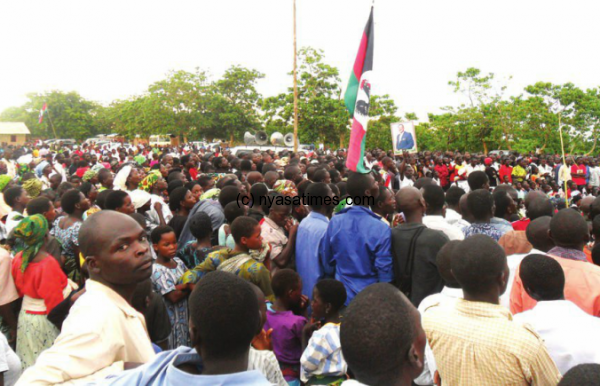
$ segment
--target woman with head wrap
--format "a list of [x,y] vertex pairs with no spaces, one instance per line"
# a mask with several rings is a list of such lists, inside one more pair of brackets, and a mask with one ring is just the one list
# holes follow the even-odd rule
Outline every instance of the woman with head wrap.
[[24,247],[16,255],[12,264],[12,275],[19,295],[23,297],[22,307],[18,319],[16,351],[22,362],[23,369],[33,365],[41,352],[51,346],[60,332],[47,318],[48,313],[68,295],[71,287],[57,260],[46,252],[45,243],[47,239],[48,225],[46,218],[41,213],[25,218],[15,227],[14,234]]
[[6,175],[0,175],[0,219],[3,218],[12,211],[11,207],[7,205],[4,199],[4,191],[8,189],[13,186],[14,186],[14,182],[10,176]]
[[95,170],[91,169],[87,171],[86,171],[83,176],[82,179],[83,182],[89,182],[94,185],[98,183],[98,172]]
[[42,181],[34,177],[28,179],[22,183],[22,187],[27,191],[30,197],[30,198],[34,198],[38,197],[43,189],[43,186]]
[[42,161],[36,166],[35,171],[36,177],[41,180],[42,186],[42,190],[49,189],[50,187],[49,175],[51,174],[53,170],[52,166],[49,162],[45,161]]
[[142,180],[141,176],[138,170],[134,165],[130,164],[125,164],[121,169],[116,175],[113,182],[114,189],[117,190],[132,191],[138,189],[139,184]]

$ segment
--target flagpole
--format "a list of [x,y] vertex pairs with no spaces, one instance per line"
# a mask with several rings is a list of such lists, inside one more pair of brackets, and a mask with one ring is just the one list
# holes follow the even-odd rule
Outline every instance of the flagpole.
[[293,0],[293,44],[294,52],[293,71],[294,105],[294,152],[296,153],[298,150],[298,100],[297,77],[297,55],[296,22],[296,0]]
[[58,137],[56,133],[55,128],[52,121],[49,111],[49,109],[47,109],[46,112],[47,115],[55,137],[55,139],[58,139]]

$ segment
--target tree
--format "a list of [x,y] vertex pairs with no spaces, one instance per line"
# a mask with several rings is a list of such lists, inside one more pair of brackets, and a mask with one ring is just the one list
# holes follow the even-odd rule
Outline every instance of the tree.
[[[76,92],[64,92],[55,90],[50,92],[27,94],[28,101],[19,107],[14,107],[4,110],[0,116],[1,121],[22,121],[27,125],[33,136],[54,138],[53,124],[57,138],[67,138],[84,139],[98,133],[98,127],[95,120],[95,116],[101,106],[96,103],[85,99]],[[39,112],[45,103],[47,104],[48,110],[41,124],[38,123]]]
[[241,137],[246,130],[257,130],[260,126],[260,121],[257,112],[259,107],[262,103],[262,97],[255,88],[258,80],[264,78],[264,74],[257,71],[238,66],[232,66],[225,73],[222,78],[218,80],[211,86],[207,106],[207,129],[205,133],[222,138],[229,138],[231,147],[235,136]]
[[[300,49],[298,53],[298,111],[299,141],[305,143],[322,143],[337,146],[347,142],[346,133],[349,127],[350,117],[342,99],[341,86],[338,69],[325,63],[323,51],[308,47]],[[264,99],[262,107],[263,111],[262,120],[267,132],[278,131],[284,133],[293,131],[293,90],[290,86],[287,93]]]

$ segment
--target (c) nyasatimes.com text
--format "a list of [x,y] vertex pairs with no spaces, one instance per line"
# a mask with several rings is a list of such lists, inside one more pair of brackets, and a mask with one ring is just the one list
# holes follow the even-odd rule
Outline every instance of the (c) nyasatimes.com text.
[[[290,205],[297,206],[301,205],[316,206],[328,206],[330,205],[337,206],[343,199],[337,196],[328,197],[314,196],[308,194],[303,197],[297,196],[292,197],[283,195],[273,196],[268,195],[259,197],[258,205],[270,207],[274,204],[277,205]],[[363,200],[367,206],[374,206],[374,198],[370,196],[364,197],[346,197],[345,200],[354,205],[363,205]],[[254,204],[257,203],[253,196],[244,195],[238,194],[237,200],[238,206]]]

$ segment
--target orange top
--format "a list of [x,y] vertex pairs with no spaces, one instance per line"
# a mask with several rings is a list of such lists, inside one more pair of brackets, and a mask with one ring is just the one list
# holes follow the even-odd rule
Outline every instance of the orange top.
[[[587,262],[572,260],[548,255],[558,261],[563,269],[565,276],[565,298],[571,301],[589,314],[600,318],[600,267]],[[519,274],[519,267],[517,269],[510,297],[510,311],[515,314],[531,309],[538,303],[530,297],[524,289]]]

